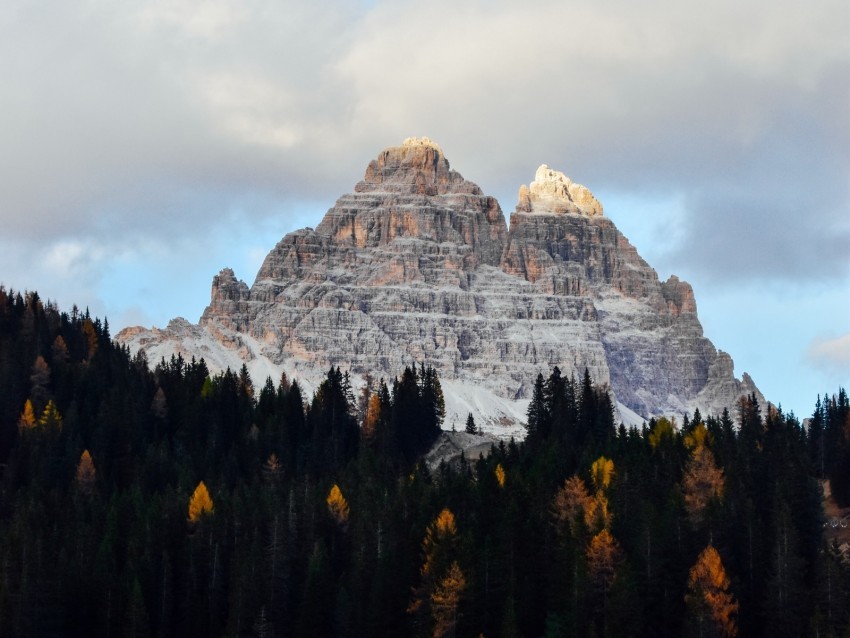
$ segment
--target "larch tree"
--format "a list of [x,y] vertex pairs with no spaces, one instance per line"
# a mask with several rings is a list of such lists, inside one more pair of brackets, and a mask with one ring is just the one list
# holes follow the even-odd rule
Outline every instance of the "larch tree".
[[584,511],[584,520],[585,524],[591,533],[609,528],[611,524],[613,516],[608,507],[608,500],[601,490],[588,499]]
[[365,414],[361,431],[361,437],[368,442],[372,442],[376,439],[381,417],[381,398],[376,391],[370,394],[366,404]]
[[596,532],[609,528],[612,521],[612,516],[608,506],[608,499],[605,492],[610,486],[616,474],[613,461],[601,455],[591,466],[591,480],[597,492],[587,501],[585,509],[585,523],[591,532]]
[[348,524],[350,509],[348,504],[337,484],[334,484],[331,489],[326,499],[327,508],[331,517],[339,528],[345,528]]
[[52,400],[49,400],[38,421],[38,425],[50,429],[55,429],[61,431],[62,427],[62,417]]
[[93,494],[96,477],[96,470],[91,455],[86,448],[81,455],[77,467],[75,475],[75,485],[79,492],[88,495]]
[[620,555],[620,548],[616,540],[607,529],[603,529],[592,538],[587,548],[586,554],[591,581],[598,592],[606,595],[614,581],[617,563]]
[[559,489],[555,496],[552,508],[552,514],[558,530],[563,533],[569,530],[575,538],[579,531],[591,498],[582,479],[575,475],[565,481],[564,485]]
[[432,638],[442,638],[455,636],[458,616],[458,609],[461,597],[467,585],[465,577],[457,562],[453,560],[446,574],[439,582],[430,597],[431,609],[433,624]]
[[587,547],[586,554],[588,573],[592,587],[592,592],[594,603],[594,618],[600,635],[607,634],[604,627],[607,617],[606,609],[610,592],[616,577],[618,564],[622,553],[619,545],[616,540],[607,529],[603,529],[593,537]]
[[500,488],[504,488],[506,480],[506,473],[501,463],[498,463],[494,471],[495,476],[498,484]]
[[615,477],[615,470],[613,461],[601,455],[591,466],[591,479],[595,488],[599,492],[608,488]]
[[30,399],[27,399],[25,403],[24,408],[20,416],[18,423],[19,430],[23,431],[34,428],[37,423],[32,403]]
[[432,596],[437,593],[444,580],[450,573],[456,548],[457,528],[454,515],[448,508],[444,508],[433,522],[428,526],[422,546],[424,558],[420,574],[421,580],[419,586],[413,589],[413,598],[407,610],[422,627],[430,620],[436,621],[432,606]]
[[717,467],[712,453],[707,444],[707,429],[701,422],[685,438],[685,445],[691,449],[691,456],[687,462],[682,480],[682,489],[686,511],[690,520],[693,525],[699,525],[704,521],[706,508],[712,499],[721,499],[724,492],[724,475],[723,470]]
[[214,513],[214,505],[204,481],[200,481],[193,493],[190,499],[188,509],[188,518],[191,523],[195,523],[199,521],[203,515],[210,515]]
[[685,597],[688,608],[692,632],[699,636],[714,636],[733,637],[737,635],[736,617],[739,605],[730,592],[730,581],[725,571],[720,555],[710,543],[701,553],[689,573],[688,584],[688,592]]
[[661,417],[655,424],[649,434],[649,443],[654,450],[658,450],[666,442],[672,443],[675,437],[675,420],[671,421],[665,417]]

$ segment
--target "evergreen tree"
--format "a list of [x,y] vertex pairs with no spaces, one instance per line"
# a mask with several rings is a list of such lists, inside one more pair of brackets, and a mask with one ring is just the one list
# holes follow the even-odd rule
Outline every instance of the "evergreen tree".
[[469,434],[477,434],[479,433],[473,416],[471,412],[467,414],[468,416],[466,421],[465,432]]
[[542,374],[538,374],[535,382],[531,401],[527,411],[527,438],[529,442],[534,443],[541,440],[545,440],[548,436],[550,428],[550,421],[549,408],[546,400],[544,379]]

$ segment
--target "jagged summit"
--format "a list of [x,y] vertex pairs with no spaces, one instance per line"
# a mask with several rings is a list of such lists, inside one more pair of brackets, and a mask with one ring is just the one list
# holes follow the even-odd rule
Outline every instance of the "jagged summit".
[[543,163],[536,171],[535,178],[529,186],[522,185],[519,190],[517,211],[529,213],[565,213],[582,214],[588,216],[602,216],[603,212],[602,206],[586,186],[572,182],[564,173],[554,170]]
[[438,144],[426,136],[422,137],[408,137],[403,141],[401,146],[409,148],[425,147],[436,149],[443,156],[443,151],[439,144]]
[[404,140],[401,146],[389,147],[383,150],[378,157],[369,164],[363,180],[355,186],[355,193],[393,193],[432,196],[452,194],[465,194],[480,195],[482,190],[476,185],[467,181],[458,173],[452,170],[440,146],[426,137],[411,137]]
[[749,377],[734,378],[731,358],[703,336],[691,287],[673,276],[664,283],[608,218],[589,190],[543,164],[531,185],[520,190],[520,201],[508,227],[498,202],[452,168],[440,147],[427,138],[408,138],[399,146],[386,148],[368,165],[363,180],[336,201],[316,228],[290,232],[270,251],[250,288],[226,268],[213,279],[211,302],[197,325],[176,321],[163,330],[125,329],[117,338],[135,350],[144,350],[152,363],[175,352],[204,357],[213,370],[246,364],[256,379],[277,378],[282,370],[297,378],[308,390],[316,387],[331,365],[341,365],[355,380],[393,378],[408,365],[424,363],[438,370],[446,394],[446,428],[461,427],[470,411],[478,424],[502,435],[520,435],[535,377],[558,366],[564,375],[580,378],[586,367],[596,382],[610,386],[622,417],[631,422],[659,414],[678,415],[698,407],[704,414],[715,414],[745,393],[759,392]]

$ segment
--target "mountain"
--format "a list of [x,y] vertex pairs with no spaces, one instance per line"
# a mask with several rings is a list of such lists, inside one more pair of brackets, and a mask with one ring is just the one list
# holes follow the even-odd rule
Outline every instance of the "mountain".
[[212,370],[247,365],[255,379],[278,378],[282,370],[313,388],[332,365],[341,365],[360,383],[366,376],[392,378],[413,362],[435,366],[446,394],[447,416],[444,427],[462,429],[468,411],[492,431],[518,433],[537,373],[549,374],[554,366],[580,379],[586,367],[596,383],[609,385],[622,418],[629,423],[659,414],[678,415],[696,408],[709,415],[734,405],[742,393],[764,398],[746,373],[740,381],[734,377],[732,359],[704,337],[691,286],[674,276],[663,282],[610,220],[590,190],[543,164],[530,184],[519,189],[518,203],[507,227],[499,202],[453,170],[439,146],[426,138],[408,138],[401,146],[388,148],[369,164],[363,180],[328,210],[318,227],[289,232],[269,253],[250,288],[226,268],[213,278],[211,301],[197,325],[176,318],[164,329],[127,328],[116,337],[135,351],[143,349],[152,363],[176,353],[205,358]]

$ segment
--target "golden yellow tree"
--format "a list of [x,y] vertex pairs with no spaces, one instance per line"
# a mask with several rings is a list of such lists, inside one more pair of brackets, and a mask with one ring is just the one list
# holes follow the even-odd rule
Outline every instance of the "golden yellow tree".
[[648,439],[650,444],[653,449],[657,449],[664,441],[671,442],[673,441],[675,429],[675,418],[673,421],[669,420],[665,417],[660,417],[650,432]]
[[425,561],[422,569],[423,575],[428,574],[433,571],[433,568],[438,549],[443,546],[447,545],[449,541],[453,540],[457,533],[457,529],[454,515],[448,508],[444,508],[433,522],[427,527],[425,538],[423,542],[423,551],[425,555]]
[[699,447],[707,444],[710,437],[707,428],[703,422],[699,422],[684,438],[684,444],[689,450],[693,450]]
[[739,605],[730,592],[730,581],[725,571],[720,555],[710,543],[703,551],[690,571],[688,581],[688,592],[685,597],[692,621],[701,635],[716,635],[732,637],[737,635],[736,617]]
[[498,485],[502,488],[504,487],[506,479],[506,474],[503,466],[499,463],[496,467],[494,472]]
[[601,455],[591,466],[591,479],[596,490],[599,492],[608,488],[615,477],[615,470],[613,461]]
[[52,400],[50,400],[44,409],[38,423],[40,426],[50,428],[55,428],[61,431],[62,427],[62,417]]
[[188,517],[190,522],[195,523],[204,515],[210,515],[214,513],[214,505],[204,481],[200,481],[190,499],[188,509]]
[[430,598],[433,626],[432,638],[443,638],[449,636],[454,636],[457,623],[459,602],[467,584],[465,577],[457,562],[453,561],[444,577],[440,580]]
[[338,485],[334,484],[331,489],[326,499],[326,503],[331,517],[339,527],[343,527],[347,526],[350,512],[349,506]]
[[423,565],[420,571],[421,581],[418,587],[413,590],[413,597],[408,607],[408,613],[414,614],[418,623],[425,624],[428,620],[433,618],[431,611],[432,595],[437,592],[442,581],[450,571],[452,556],[455,552],[455,541],[457,533],[457,528],[454,515],[449,509],[444,508],[426,530],[422,546],[424,558]]
[[37,422],[35,416],[33,406],[31,400],[27,399],[23,410],[20,416],[18,423],[19,430],[23,431],[34,428]]
[[96,476],[96,470],[91,455],[87,449],[82,452],[75,474],[75,483],[78,490],[83,493],[89,495],[93,493]]

